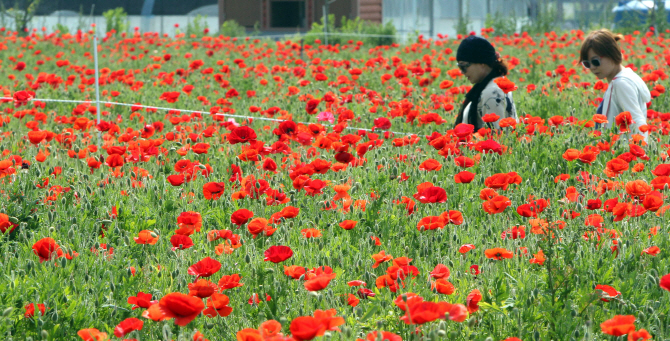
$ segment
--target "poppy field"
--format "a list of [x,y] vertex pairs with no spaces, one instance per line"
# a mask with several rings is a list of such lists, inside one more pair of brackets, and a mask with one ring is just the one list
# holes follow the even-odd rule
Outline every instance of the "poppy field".
[[[595,129],[608,118],[594,113],[607,87],[579,64],[579,49],[585,31],[496,37],[490,28],[480,32],[494,44],[511,69],[507,78],[495,80],[504,92],[512,92],[520,120],[502,119],[500,131],[453,124],[470,85],[456,67],[455,52],[462,37],[449,37],[376,47],[352,40],[343,45],[301,45],[299,40],[265,40],[203,35],[109,34],[98,42],[100,121],[97,106],[92,31],[68,34],[32,32],[26,38],[2,29],[0,35],[0,258],[0,334],[3,340],[492,340],[661,340],[670,335],[669,199],[670,175],[670,106],[665,89],[670,61],[670,32],[636,32],[623,40],[624,65],[632,68],[647,82],[653,98],[643,129],[649,138],[627,132],[631,115],[620,114],[609,131]],[[487,114],[483,121],[496,122],[495,114]]]

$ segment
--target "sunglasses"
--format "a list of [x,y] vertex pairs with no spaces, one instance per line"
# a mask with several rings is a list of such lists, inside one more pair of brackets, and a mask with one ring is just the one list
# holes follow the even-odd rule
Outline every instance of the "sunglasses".
[[457,64],[458,67],[463,74],[465,74],[468,68],[471,64],[469,63],[464,63],[462,64],[461,63]]
[[598,67],[601,65],[601,61],[600,57],[596,56],[597,57],[593,57],[590,61],[588,60],[584,60],[581,62],[584,67],[588,69],[589,69],[593,66]]

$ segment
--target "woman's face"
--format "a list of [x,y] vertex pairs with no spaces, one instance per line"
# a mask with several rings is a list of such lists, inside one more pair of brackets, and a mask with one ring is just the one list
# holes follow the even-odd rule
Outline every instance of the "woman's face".
[[[614,62],[611,58],[603,56],[599,56],[593,49],[588,49],[588,59],[590,66],[590,71],[599,79],[608,79],[610,82],[618,72],[620,68],[620,66]],[[594,65],[596,64],[601,64],[598,66]]]
[[458,65],[462,72],[465,76],[472,84],[476,84],[482,81],[491,71],[491,67],[485,64],[474,63],[464,62],[458,62]]

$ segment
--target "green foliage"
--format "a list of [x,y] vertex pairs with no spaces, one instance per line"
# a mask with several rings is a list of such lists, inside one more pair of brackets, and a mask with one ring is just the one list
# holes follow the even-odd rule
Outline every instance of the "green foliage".
[[127,15],[123,7],[116,7],[118,8],[108,10],[103,13],[103,17],[105,18],[106,28],[106,32],[111,32],[115,34],[118,34],[122,32],[126,32],[128,28]]
[[67,26],[60,23],[58,23],[53,27],[54,31],[58,31],[62,34],[69,33],[69,29]]
[[532,35],[539,34],[546,32],[555,31],[558,27],[556,20],[556,10],[545,5],[546,6],[541,6],[536,18],[530,18],[526,23],[522,25],[521,31],[525,31]]
[[487,12],[487,15],[484,26],[488,28],[493,28],[494,32],[491,34],[495,36],[510,35],[514,34],[517,30],[517,23],[518,21],[516,16],[514,13],[509,16],[505,16],[498,12],[493,15]]
[[[341,44],[347,44],[348,40],[358,41],[362,41],[365,46],[375,46],[390,45],[396,42],[395,36],[396,32],[395,26],[390,22],[382,24],[361,20],[360,18],[350,19],[342,16],[341,23],[341,27],[335,27],[335,14],[329,14],[328,19],[328,33],[336,33],[328,36],[328,44],[332,45]],[[323,17],[320,22],[314,22],[310,30],[304,40],[304,44],[314,44],[316,39],[320,39],[322,43],[325,43]],[[358,35],[372,35],[370,36],[360,36]]]
[[[117,124],[121,132],[102,134],[106,145],[128,146],[123,165],[115,173],[106,165],[93,169],[88,162],[110,157],[103,147],[93,153],[97,128],[72,129],[75,103],[50,103],[17,107],[11,101],[2,103],[0,162],[18,156],[31,162],[30,167],[11,162],[17,172],[0,177],[0,212],[19,225],[14,232],[0,234],[0,333],[4,340],[75,340],[78,329],[97,328],[111,336],[116,325],[128,317],[143,319],[145,327],[124,337],[145,340],[192,340],[196,329],[210,340],[234,340],[237,330],[257,327],[269,318],[281,322],[283,335],[289,335],[292,319],[333,308],[347,323],[315,341],[356,340],[375,330],[389,330],[407,340],[503,340],[513,336],[525,340],[615,340],[600,331],[599,324],[616,315],[636,315],[636,329],[645,328],[659,340],[670,333],[669,293],[659,287],[659,277],[670,272],[668,217],[651,213],[614,222],[610,212],[587,210],[585,200],[619,198],[622,203],[632,201],[623,187],[599,193],[599,182],[576,178],[584,171],[605,180],[605,162],[632,149],[627,142],[617,141],[590,164],[562,159],[566,148],[582,148],[611,140],[607,133],[598,138],[575,122],[555,126],[529,119],[495,133],[494,140],[507,147],[503,154],[482,153],[464,143],[458,152],[478,161],[468,169],[477,175],[471,184],[455,183],[453,175],[462,171],[451,154],[446,157],[423,137],[450,129],[456,109],[445,113],[440,81],[451,80],[456,88],[469,84],[464,77],[448,75],[456,67],[444,45],[438,48],[435,42],[415,43],[387,49],[342,49],[338,54],[318,46],[305,47],[306,76],[296,76],[297,43],[226,44],[210,59],[206,48],[192,48],[182,39],[143,38],[101,42],[100,64],[113,70],[144,68],[147,62],[119,57],[123,55],[174,56],[158,69],[133,74],[137,79],[103,82],[102,91],[119,91],[116,101],[166,107],[159,98],[166,91],[178,91],[187,83],[195,86],[192,95],[181,94],[172,107],[206,111],[223,101],[232,113],[262,118],[249,107],[279,107],[299,122],[318,122],[306,113],[301,96],[321,98],[344,87],[335,80],[346,75],[353,101],[321,102],[320,107],[345,108],[356,114],[339,136],[355,137],[356,129],[372,127],[375,117],[384,116],[393,121],[392,131],[416,133],[416,143],[402,145],[402,134],[367,141],[382,142],[366,151],[364,164],[309,177],[330,182],[323,192],[313,197],[296,188],[288,169],[320,160],[333,161],[338,152],[286,139],[292,155],[269,153],[262,156],[286,167],[275,174],[259,168],[259,162],[244,162],[237,156],[251,145],[229,144],[229,130],[211,117],[143,110],[113,105],[103,108],[103,120]],[[501,54],[520,58],[508,77],[520,87],[513,93],[519,116],[591,118],[596,108],[588,102],[603,95],[603,91],[560,83],[560,78],[546,75],[561,64],[574,69],[581,82],[595,82],[594,76],[556,56],[574,53],[575,45],[553,49],[539,44],[514,43],[514,39],[501,38]],[[206,256],[222,262],[221,270],[207,279],[215,283],[224,275],[240,274],[244,286],[226,290],[233,311],[228,317],[199,317],[181,328],[173,320],[158,322],[140,318],[143,309],[132,310],[127,298],[144,291],[157,300],[172,292],[187,293],[195,278],[186,269]],[[429,302],[464,303],[475,288],[484,296],[478,307],[462,324],[446,319],[423,324],[419,336],[415,326],[399,322],[404,313],[392,302],[404,293],[415,292]],[[28,48],[24,39],[4,38],[9,54],[24,53],[23,61],[56,78],[65,79],[75,71],[39,61],[65,50],[72,65],[90,65],[90,43],[61,45],[58,39],[39,39]],[[275,234],[253,238],[246,228],[233,225],[229,216],[241,207],[254,211],[254,218],[269,219],[287,205],[300,208],[299,216],[274,222]],[[394,258],[409,257],[420,274],[406,277],[395,292],[375,286],[377,278],[390,272],[391,260],[374,269],[371,256],[383,250]],[[498,214],[484,213],[480,193],[488,176],[513,171],[523,179],[497,191],[513,204]],[[302,281],[283,275],[283,265],[306,267],[329,266],[337,276],[322,292],[307,292]],[[634,161],[646,165],[642,172],[627,171],[612,180],[622,184],[637,179],[650,180],[666,149],[660,132],[654,132],[644,149],[649,159]],[[177,216],[188,210],[202,214],[202,231],[192,233],[193,248],[173,251],[170,239],[178,228]],[[416,203],[411,214],[399,200],[412,197],[424,181],[445,189],[449,199],[443,204]],[[94,93],[92,84],[72,92],[73,86],[45,84],[37,89],[37,98],[84,99]],[[270,207],[267,194],[233,200],[232,193],[261,187],[251,179],[263,179],[286,195],[289,203]],[[35,241],[52,237],[66,252],[77,251],[78,257],[41,262],[32,249]],[[463,223],[429,231],[416,230],[420,218],[440,215],[451,209],[463,213]],[[241,237],[242,246],[229,254],[215,255],[215,248],[225,240],[209,241],[208,231],[228,229]],[[431,289],[429,272],[438,264],[447,265],[455,292],[447,297]],[[47,118],[38,128],[54,133],[53,140],[33,146],[25,138],[38,112]],[[290,245],[294,256],[281,265],[263,261],[263,252],[271,245]],[[277,123],[256,119],[245,122],[267,146],[278,139],[272,132]],[[409,75],[410,86],[394,78],[382,84],[382,75],[391,75],[402,65],[412,72],[423,71],[433,48],[436,52],[430,62],[431,74]],[[176,174],[175,161],[189,159],[194,176],[180,186],[172,186],[165,177]],[[358,292],[346,282],[362,279],[376,296],[361,300],[356,307],[347,306],[346,296]],[[517,213],[516,207],[529,202],[530,196],[551,201],[535,220]],[[333,202],[334,185],[349,183],[352,206],[345,213],[340,199],[335,209],[323,209]],[[447,124],[410,122],[399,110],[438,114]],[[225,194],[217,200],[204,200],[203,187],[206,182],[225,182]],[[512,259],[487,259],[484,250],[498,246],[514,252]],[[604,303],[594,285],[611,285],[622,294]],[[160,238],[155,245],[137,245],[133,238],[146,229]],[[28,303],[45,303],[46,313],[27,319],[23,314]],[[667,91],[653,101],[654,111],[670,112]],[[586,216],[597,213],[606,218],[600,230],[585,225]],[[629,62],[667,68],[664,59],[633,58]],[[439,160],[441,169],[428,172],[417,167],[428,158]],[[146,124],[165,122],[165,130],[144,138]],[[340,33],[365,30],[354,20],[344,21]],[[239,166],[245,181],[229,180],[231,163]],[[569,186],[582,196],[581,203],[563,200]],[[309,79],[298,94],[288,95],[285,87]],[[217,80],[197,70],[226,67]],[[319,228],[322,237],[306,239],[301,229]],[[511,238],[507,230],[525,225],[525,237]],[[353,230],[344,230],[337,225],[346,218],[359,222]],[[195,143],[212,144],[208,154],[195,154]],[[252,293],[273,298],[253,305],[247,303]],[[321,67],[329,81],[315,81],[311,71]],[[547,259],[543,265],[528,263],[541,249]],[[0,77],[19,74],[10,63],[0,70]],[[641,252],[652,244],[662,250],[656,258]],[[202,68],[184,73],[194,59],[206,63]],[[68,155],[85,148],[89,151],[84,160]],[[226,98],[223,92],[236,88],[243,96]],[[264,87],[260,81],[274,78],[283,82]],[[465,254],[457,252],[466,243],[477,247]],[[483,271],[476,277],[468,270],[475,263]],[[15,91],[25,88],[24,81],[6,86]],[[630,48],[644,51],[638,35]],[[553,181],[559,173],[572,176],[566,181]],[[459,104],[465,95],[459,92],[450,103]],[[256,90],[255,98],[244,96],[245,90]],[[425,94],[415,87],[424,79]],[[239,57],[247,67],[233,67]],[[213,173],[202,172],[205,164],[212,166]],[[38,163],[39,151],[50,154]],[[550,228],[561,219],[565,228]],[[659,226],[658,235],[649,235],[653,226]],[[180,119],[171,125],[166,114]],[[109,216],[113,206],[119,211],[116,217]],[[99,250],[104,243],[114,254]],[[349,71],[363,69],[355,79]],[[335,135],[327,123],[324,134]],[[203,129],[216,128],[210,138]],[[380,106],[376,114],[369,113],[372,106]],[[80,117],[95,118],[88,110]],[[322,58],[318,66],[308,58]],[[569,220],[570,212],[582,214]],[[525,91],[531,83],[537,90]]]
[[663,2],[657,4],[657,8],[661,8],[661,10],[657,10],[653,8],[650,8],[646,16],[640,15],[640,13],[630,11],[622,13],[622,18],[616,25],[617,31],[618,31],[624,34],[631,34],[636,31],[646,32],[650,27],[654,27],[659,32],[663,32],[670,27],[666,16],[667,12],[663,10],[664,6]]
[[[205,30],[208,30],[208,25],[205,17],[200,15],[196,15],[193,20],[189,20],[187,24],[186,33],[189,36],[193,35],[197,36],[201,36],[205,35]],[[225,21],[224,24],[225,26]]]
[[[246,31],[244,27],[240,25],[234,20],[230,19],[223,22],[219,30],[219,34],[228,37],[242,37],[246,35]],[[254,28],[256,31],[256,26]]]
[[467,35],[469,33],[468,29],[468,25],[470,24],[469,14],[469,10],[466,10],[465,14],[458,17],[458,20],[454,26],[455,31],[456,30],[457,34],[463,35]]
[[12,8],[6,9],[3,2],[0,2],[0,9],[2,12],[2,26],[5,27],[5,15],[13,19],[16,31],[22,36],[26,36],[28,33],[28,25],[32,19],[41,1],[42,0],[27,0],[19,2],[17,0]]

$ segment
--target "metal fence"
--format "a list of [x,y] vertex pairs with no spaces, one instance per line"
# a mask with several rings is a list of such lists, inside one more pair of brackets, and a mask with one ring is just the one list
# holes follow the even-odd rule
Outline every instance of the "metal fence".
[[[487,22],[506,20],[516,26],[516,32],[535,23],[541,22],[558,30],[581,29],[587,29],[597,27],[614,28],[614,8],[628,2],[615,0],[580,0],[576,1],[562,0],[383,0],[383,21],[393,23],[399,33],[416,33],[434,37],[438,34],[456,35],[459,27],[467,27],[467,31],[480,32],[481,28],[486,27]],[[633,0],[648,5],[653,5],[654,1]],[[666,7],[670,9],[670,0],[667,0]]]

